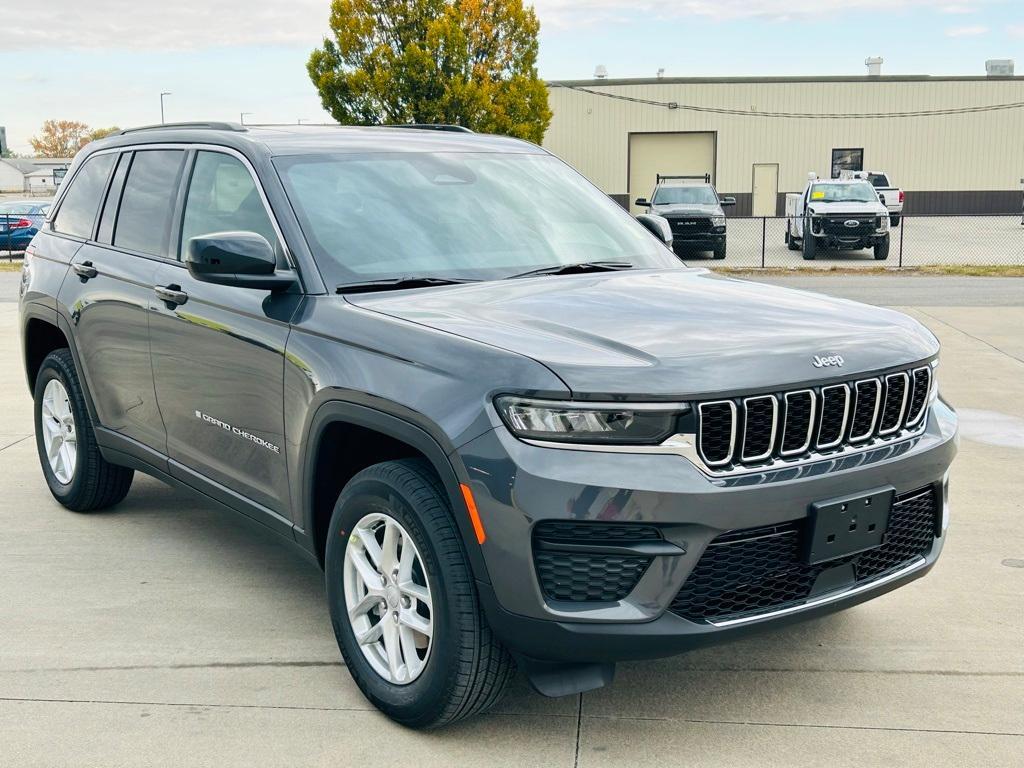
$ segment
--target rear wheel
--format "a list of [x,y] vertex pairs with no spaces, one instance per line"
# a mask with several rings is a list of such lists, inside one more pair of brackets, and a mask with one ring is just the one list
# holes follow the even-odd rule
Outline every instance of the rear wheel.
[[874,260],[885,260],[889,257],[890,239],[888,233],[884,238],[876,241],[873,247],[874,255]]
[[454,523],[448,499],[431,467],[424,460],[401,460],[374,465],[354,476],[338,498],[330,525],[325,564],[328,599],[337,641],[353,679],[367,698],[392,719],[410,727],[429,728],[444,725],[486,710],[501,698],[514,672],[514,661],[492,633],[481,609],[460,535]]
[[893,228],[899,226],[901,218],[900,214],[890,214],[890,224]]
[[800,247],[792,234],[790,222],[787,222],[787,226],[785,236],[785,242],[789,251],[796,251],[800,249]]
[[58,349],[44,359],[36,379],[34,394],[35,404],[34,410],[37,451],[46,482],[54,498],[68,509],[80,512],[94,511],[115,505],[127,496],[133,477],[133,470],[108,463],[100,453],[92,427],[79,377],[69,349]]

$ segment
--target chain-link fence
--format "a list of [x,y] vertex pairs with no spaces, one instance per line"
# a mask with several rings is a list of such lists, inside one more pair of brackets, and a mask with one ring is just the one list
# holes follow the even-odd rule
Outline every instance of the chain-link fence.
[[1001,215],[902,215],[897,226],[890,227],[888,254],[884,260],[876,259],[872,248],[849,249],[831,248],[818,244],[811,259],[806,259],[802,244],[798,239],[790,242],[787,233],[795,230],[791,217],[732,217],[727,218],[725,259],[715,261],[711,252],[703,252],[689,246],[676,250],[691,266],[701,264],[706,260],[707,266],[744,268],[901,267],[909,268],[937,265],[992,266],[1024,266],[1024,225],[1021,214]]

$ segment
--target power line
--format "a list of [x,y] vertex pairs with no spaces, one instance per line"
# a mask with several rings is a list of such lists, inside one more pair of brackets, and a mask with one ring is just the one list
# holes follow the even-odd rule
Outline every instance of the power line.
[[550,84],[554,87],[560,87],[589,94],[600,97],[674,110],[678,109],[699,112],[730,115],[773,118],[810,119],[873,119],[919,117],[968,114],[1010,110],[1024,108],[1024,102],[1016,102],[981,106],[896,112],[850,113],[807,113],[762,111],[702,106],[660,101],[595,90],[586,87],[560,84]]

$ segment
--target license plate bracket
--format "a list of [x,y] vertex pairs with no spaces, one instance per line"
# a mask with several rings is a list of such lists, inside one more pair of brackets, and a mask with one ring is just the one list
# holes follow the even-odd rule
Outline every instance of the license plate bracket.
[[805,539],[804,558],[807,563],[812,565],[856,554],[877,547],[883,543],[895,494],[895,488],[888,486],[865,492],[813,503],[809,509],[808,530]]

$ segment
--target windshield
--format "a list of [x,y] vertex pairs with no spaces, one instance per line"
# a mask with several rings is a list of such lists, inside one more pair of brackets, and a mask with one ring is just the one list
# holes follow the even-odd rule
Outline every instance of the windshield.
[[284,156],[274,160],[317,262],[329,284],[415,276],[481,280],[504,278],[535,268],[594,261],[625,261],[637,267],[682,267],[679,261],[615,202],[558,159],[543,154],[394,152],[390,153]]
[[656,191],[652,202],[656,205],[684,204],[707,205],[717,205],[719,201],[715,192],[712,187],[704,185],[690,185],[688,186],[679,186],[659,187]]
[[862,181],[845,183],[816,184],[812,186],[810,196],[811,202],[877,202],[878,198],[873,188],[868,182]]

